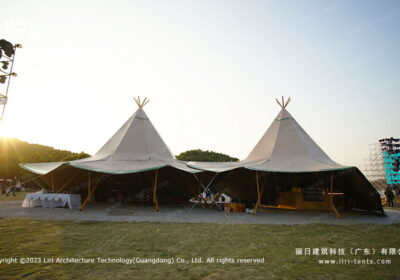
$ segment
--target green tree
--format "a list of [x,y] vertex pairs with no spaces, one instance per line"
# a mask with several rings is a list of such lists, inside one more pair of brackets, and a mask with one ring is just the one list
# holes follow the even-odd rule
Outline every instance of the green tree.
[[230,162],[234,161],[234,162],[238,161],[238,158],[231,157],[228,155],[211,151],[205,150],[207,151],[204,151],[200,149],[195,149],[197,150],[189,150],[182,153],[175,157],[179,160],[186,161],[190,161],[211,162]]

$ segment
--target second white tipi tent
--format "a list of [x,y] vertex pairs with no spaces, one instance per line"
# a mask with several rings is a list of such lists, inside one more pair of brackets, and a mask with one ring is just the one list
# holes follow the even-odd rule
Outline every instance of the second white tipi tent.
[[380,197],[378,193],[357,167],[341,165],[333,161],[302,128],[286,109],[290,99],[285,103],[282,97],[282,102],[277,101],[282,108],[268,129],[255,146],[246,159],[240,162],[228,163],[189,162],[188,166],[201,170],[219,173],[214,182],[220,191],[220,193],[224,192],[233,198],[249,204],[253,204],[257,208],[260,203],[279,204],[279,192],[287,191],[293,188],[304,190],[306,188],[328,188],[331,193],[343,193],[347,201],[351,201],[351,207],[383,213]]

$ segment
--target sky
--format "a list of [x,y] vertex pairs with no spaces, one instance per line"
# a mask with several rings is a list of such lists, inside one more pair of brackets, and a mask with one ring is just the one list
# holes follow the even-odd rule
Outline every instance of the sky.
[[287,109],[304,129],[334,161],[348,165],[360,165],[368,155],[368,145],[386,137],[400,137],[400,74],[400,1],[223,1],[172,1],[120,1],[27,1],[17,0],[3,3],[0,19],[0,36],[14,43],[21,43],[23,48],[17,50],[14,69],[18,76],[12,79],[4,119],[0,124],[0,135],[78,152],[84,151],[93,155],[137,109],[133,96],[149,97],[150,102],[144,108],[151,121],[174,154],[197,148],[225,153],[241,159],[246,157],[280,111],[274,98],[284,96],[293,98]]

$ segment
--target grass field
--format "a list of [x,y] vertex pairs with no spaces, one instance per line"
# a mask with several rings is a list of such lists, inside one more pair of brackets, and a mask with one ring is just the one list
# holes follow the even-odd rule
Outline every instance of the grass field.
[[[349,226],[316,225],[298,226],[244,225],[150,223],[50,221],[42,221],[26,219],[0,219],[0,258],[9,257],[33,257],[50,258],[54,257],[125,258],[181,257],[189,261],[194,257],[202,257],[204,262],[207,257],[254,258],[265,258],[265,264],[162,264],[143,264],[137,265],[115,264],[47,264],[42,263],[38,264],[0,264],[0,279],[7,279],[400,279],[400,256],[381,256],[377,253],[372,259],[391,259],[392,265],[326,265],[317,263],[318,259],[332,259],[339,260],[340,256],[295,256],[295,248],[346,248],[346,258],[353,258],[347,251],[351,248],[399,248],[400,225],[390,226],[365,225]],[[359,259],[368,258],[360,255]]]
[[18,192],[20,193],[16,193],[16,194],[14,197],[12,193],[7,196],[5,194],[1,194],[0,197],[0,201],[7,201],[20,200],[24,200],[26,195],[26,192]]

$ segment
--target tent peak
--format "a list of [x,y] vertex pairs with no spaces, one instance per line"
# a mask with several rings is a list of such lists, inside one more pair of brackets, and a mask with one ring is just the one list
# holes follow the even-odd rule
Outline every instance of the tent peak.
[[277,98],[275,99],[282,109],[285,109],[290,102],[291,101],[291,97],[289,97],[286,101],[285,103],[285,101],[283,95],[282,98],[282,104]]
[[149,101],[146,96],[143,101],[141,101],[139,95],[136,99],[136,97],[133,98],[138,106],[140,108],[144,107]]

